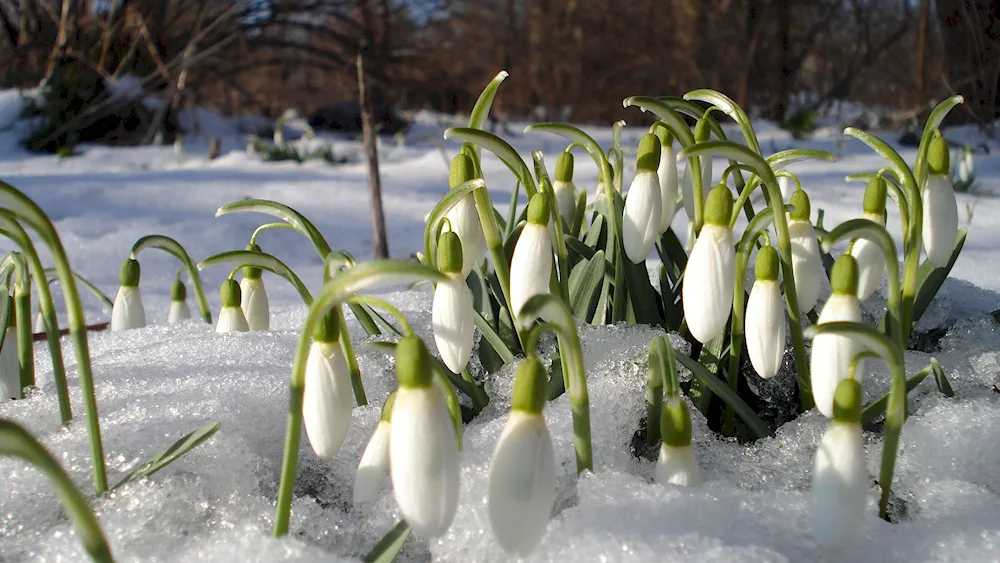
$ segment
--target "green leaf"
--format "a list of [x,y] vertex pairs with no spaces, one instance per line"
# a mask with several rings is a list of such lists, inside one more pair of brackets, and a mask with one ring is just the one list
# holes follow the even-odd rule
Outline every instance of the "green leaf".
[[400,521],[364,556],[363,561],[366,563],[391,563],[398,555],[411,532],[410,526],[404,521]]
[[662,317],[659,306],[660,298],[651,284],[645,261],[635,264],[628,260],[624,263],[626,283],[628,287],[628,297],[637,323],[665,327],[665,323]]
[[170,446],[157,454],[134,470],[111,488],[115,490],[130,482],[146,477],[151,476],[207,440],[215,434],[221,426],[220,422],[215,421],[206,424],[180,439]]
[[958,230],[955,246],[947,264],[942,267],[936,267],[927,260],[918,269],[918,287],[911,315],[914,326],[926,311],[950,272],[964,246],[967,235],[967,229],[963,227]]
[[[113,308],[113,301],[95,285],[81,275],[74,271],[73,276],[76,280],[101,301],[105,308],[110,312]],[[51,267],[44,270],[46,277],[50,278],[48,283],[58,281],[56,268]]]
[[589,318],[595,305],[602,282],[606,277],[610,265],[606,262],[603,251],[598,251],[590,261],[581,261],[570,274],[569,284],[571,308],[575,317],[579,319]]
[[253,266],[273,273],[283,278],[293,285],[299,293],[301,298],[306,305],[311,305],[313,297],[299,277],[287,266],[277,258],[261,251],[233,250],[208,257],[200,262],[196,267],[200,270],[213,266],[223,264],[232,264],[236,268],[247,266]]
[[504,224],[505,237],[509,238],[517,222],[516,220],[517,206],[518,200],[520,193],[520,188],[521,184],[520,180],[516,180],[512,191],[508,209],[508,216]]
[[569,235],[564,235],[568,250],[575,256],[571,256],[571,259],[582,260],[589,260],[593,258],[597,251],[596,244],[594,248],[574,238]]
[[189,277],[192,283],[197,303],[202,317],[205,322],[211,324],[212,320],[211,311],[208,304],[197,268],[185,249],[175,240],[167,236],[154,234],[142,237],[133,244],[130,253],[131,259],[136,259],[142,250],[146,248],[156,248],[164,251],[174,256],[187,269]]
[[918,181],[918,185],[922,185],[926,176],[926,160],[929,147],[935,129],[937,129],[951,110],[958,105],[964,103],[964,98],[960,95],[956,95],[945,100],[938,104],[930,114],[924,129],[918,151],[913,170]]
[[528,167],[514,148],[503,139],[491,133],[472,128],[449,128],[444,133],[444,139],[466,142],[478,147],[484,148],[497,156],[511,171],[514,175],[524,186],[529,198],[537,192],[535,182]]
[[483,339],[493,350],[505,364],[513,360],[514,355],[494,328],[483,316],[479,311],[475,311],[475,316],[474,320],[477,327],[483,335]]
[[765,160],[775,170],[783,169],[795,163],[810,160],[815,160],[836,161],[836,157],[831,153],[824,151],[800,148],[781,151],[768,156]]
[[505,71],[500,71],[490,82],[482,92],[476,102],[470,115],[469,128],[481,129],[486,122],[494,100],[500,85],[510,75]]
[[954,397],[955,395],[954,391],[949,382],[941,365],[933,356],[931,359],[931,368],[935,377],[935,381],[940,392],[947,397]]
[[723,94],[714,90],[708,89],[700,89],[689,92],[683,96],[685,100],[696,100],[712,104],[718,108],[737,123],[740,127],[747,144],[750,149],[759,154],[761,154],[760,146],[750,120],[742,108],[731,99]]
[[760,419],[754,411],[734,392],[729,388],[728,383],[712,374],[696,361],[683,354],[674,354],[675,359],[687,368],[697,380],[701,381],[714,393],[728,405],[732,407],[736,413],[744,422],[757,438],[763,438],[771,435],[772,431],[764,421]]
[[593,138],[578,128],[567,124],[548,122],[531,124],[524,129],[524,133],[537,131],[555,134],[577,143],[587,151],[597,166],[601,183],[607,183],[610,187],[613,180],[611,166],[603,150]]
[[427,261],[433,266],[436,259],[436,247],[437,241],[435,237],[438,233],[439,225],[446,215],[463,197],[477,189],[485,188],[485,180],[478,178],[463,183],[450,190],[435,206],[430,213],[425,224],[424,235],[424,250]]
[[288,206],[274,201],[258,199],[246,199],[227,204],[219,208],[216,213],[216,218],[234,212],[255,212],[267,214],[280,219],[288,223],[298,232],[310,240],[322,260],[333,250],[316,227],[300,213]]

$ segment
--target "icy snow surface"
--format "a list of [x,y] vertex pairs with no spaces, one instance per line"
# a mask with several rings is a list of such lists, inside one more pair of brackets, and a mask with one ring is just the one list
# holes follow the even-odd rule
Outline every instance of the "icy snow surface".
[[[549,532],[529,561],[996,561],[1000,556],[1000,429],[1000,328],[984,313],[999,308],[1000,201],[988,195],[978,201],[964,254],[921,327],[949,327],[935,355],[945,367],[958,397],[942,398],[928,377],[913,394],[894,486],[897,525],[876,518],[881,439],[866,432],[869,471],[873,481],[860,544],[841,554],[819,553],[811,537],[809,483],[814,451],[826,422],[815,410],[781,427],[775,436],[748,446],[717,438],[695,414],[694,441],[706,482],[693,490],[653,484],[653,463],[630,455],[628,446],[644,412],[645,351],[655,330],[639,327],[580,327],[588,373],[596,472],[576,479],[569,406],[565,396],[549,404],[545,411],[556,446],[559,494]],[[219,334],[196,319],[172,328],[164,325],[176,263],[161,251],[142,253],[142,290],[151,327],[124,333],[92,333],[90,340],[110,482],[114,482],[176,439],[211,419],[223,422],[219,434],[163,471],[93,502],[114,554],[122,561],[310,561],[353,560],[366,553],[399,518],[386,478],[380,499],[365,511],[349,507],[355,466],[377,421],[381,402],[394,386],[391,360],[362,344],[368,340],[354,320],[349,322],[371,406],[357,408],[344,449],[329,463],[317,459],[304,437],[289,537],[270,538],[284,437],[290,365],[305,311],[294,289],[277,277],[264,274],[274,313],[271,333]],[[74,267],[113,297],[119,266],[136,238],[154,232],[176,237],[197,260],[221,251],[243,247],[252,229],[270,218],[246,213],[214,219],[217,206],[244,197],[275,199],[303,211],[336,247],[370,257],[364,165],[262,164],[245,156],[239,125],[208,115],[205,136],[218,126],[223,134],[223,158],[206,162],[204,138],[191,139],[179,162],[171,147],[121,148],[83,147],[83,156],[64,160],[24,153],[15,142],[16,127],[4,130],[18,97],[0,91],[0,178],[27,192],[53,217]],[[450,532],[439,540],[408,539],[404,560],[504,561],[492,537],[484,498],[489,461],[508,408],[515,364],[486,381],[492,404],[465,429],[460,509]],[[447,162],[438,148],[446,118],[420,113],[402,145],[384,140],[382,173],[390,249],[396,257],[421,250],[423,217],[447,189]],[[39,472],[17,461],[0,458],[0,561],[78,561],[86,557],[54,494]],[[72,344],[63,340],[76,419],[67,430],[61,427],[45,344],[37,345],[38,386],[26,400],[0,404],[0,417],[15,419],[40,438],[88,495],[92,494],[90,463]],[[827,227],[860,214],[861,184],[844,184],[845,174],[876,169],[883,163],[858,142],[847,140],[840,162],[796,164],[816,208],[825,208]],[[260,244],[298,272],[316,290],[322,267],[306,240],[288,230],[262,234]],[[811,141],[799,143],[766,123],[759,130],[765,152],[803,146],[834,150],[834,135],[823,130]],[[428,337],[431,295],[425,290],[387,294]],[[513,179],[499,161],[487,155],[483,166],[499,209],[504,210]],[[526,157],[531,148],[544,148],[551,166],[563,143],[550,136],[517,134],[508,138]],[[979,156],[976,163],[985,190],[1000,188],[1000,158]],[[864,384],[868,401],[888,389],[887,370],[875,364]],[[587,158],[577,156],[577,184],[593,193],[597,172]],[[203,273],[213,311],[218,312],[218,285],[229,270],[219,267]],[[109,315],[92,296],[83,295],[89,323],[105,321]],[[929,354],[907,352],[909,374],[928,364]],[[353,140],[330,136],[338,152],[357,150]],[[604,146],[611,143],[610,129],[587,128]],[[634,147],[640,128],[625,132],[625,147]],[[872,314],[885,303],[878,293],[865,307]],[[779,392],[790,373],[767,384]],[[976,197],[959,195],[960,211]],[[686,232],[680,213],[673,228]]]

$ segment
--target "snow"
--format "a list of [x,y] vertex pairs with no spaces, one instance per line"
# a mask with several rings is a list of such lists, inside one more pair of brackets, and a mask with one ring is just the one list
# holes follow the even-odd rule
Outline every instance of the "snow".
[[[809,482],[815,448],[827,423],[815,410],[780,427],[774,437],[743,445],[714,435],[694,408],[694,444],[706,482],[693,490],[655,485],[652,461],[631,455],[629,445],[643,415],[646,347],[657,331],[642,327],[580,327],[589,382],[596,472],[577,479],[568,398],[564,395],[544,409],[556,450],[558,492],[554,518],[532,561],[995,561],[1000,550],[1000,402],[1000,328],[986,313],[999,307],[1000,200],[986,196],[979,200],[964,252],[921,328],[947,327],[935,357],[944,365],[957,397],[941,397],[930,377],[913,393],[894,485],[896,525],[877,519],[878,488],[870,487],[861,543],[842,553],[820,553],[811,535]],[[354,470],[378,418],[381,403],[395,385],[391,360],[363,344],[369,340],[353,319],[349,323],[371,406],[356,408],[344,448],[329,462],[320,461],[303,440],[289,537],[270,538],[285,429],[290,364],[305,311],[296,291],[280,278],[264,273],[273,314],[270,333],[218,334],[200,320],[165,326],[176,261],[155,249],[142,253],[142,291],[150,327],[123,333],[91,333],[90,342],[109,476],[112,483],[182,435],[212,419],[223,422],[217,435],[153,477],[130,484],[92,503],[117,559],[125,561],[351,561],[365,554],[400,517],[386,478],[380,499],[363,511],[350,506]],[[54,221],[74,267],[113,297],[120,263],[137,237],[156,232],[179,239],[196,261],[218,252],[244,247],[253,228],[271,218],[246,213],[214,218],[218,206],[245,197],[271,198],[300,210],[316,224],[334,248],[346,248],[362,260],[371,258],[365,165],[262,163],[246,156],[244,136],[254,119],[238,123],[204,112],[202,133],[187,140],[180,163],[170,147],[114,148],[84,146],[75,158],[28,155],[15,143],[17,94],[0,90],[0,177],[35,199]],[[459,514],[449,532],[438,540],[408,539],[402,558],[413,561],[504,561],[490,530],[485,497],[489,461],[509,407],[515,363],[486,380],[491,405],[465,429]],[[447,189],[447,158],[457,147],[440,139],[451,118],[420,112],[402,144],[383,142],[381,166],[390,251],[399,258],[422,249],[423,218]],[[75,561],[86,557],[52,490],[38,471],[6,457],[0,460],[0,551],[4,560]],[[86,494],[92,494],[89,456],[72,344],[63,340],[76,421],[62,429],[45,344],[36,346],[38,386],[26,400],[0,404],[0,417],[16,420],[41,439]],[[846,174],[877,169],[884,164],[859,142],[847,138],[841,160],[793,165],[829,226],[858,215],[863,184],[844,184]],[[260,235],[260,245],[294,269],[312,290],[318,290],[322,267],[308,241],[292,231],[274,230]],[[431,292],[424,289],[384,295],[405,312],[421,336],[429,337]],[[836,135],[824,129],[809,141],[795,141],[778,128],[763,123],[758,132],[766,152],[797,146],[835,150]],[[485,174],[498,207],[505,210],[514,179],[496,158],[484,157]],[[550,166],[565,143],[554,137],[531,133],[507,138],[526,158],[532,148],[543,148]],[[1000,157],[976,155],[979,178],[987,191],[1000,184]],[[888,371],[876,361],[864,382],[866,401],[888,390]],[[592,193],[598,176],[589,159],[578,154],[576,184]],[[865,432],[868,469],[874,484],[881,455],[881,438]],[[219,309],[218,288],[228,268],[202,272],[214,313]],[[83,294],[88,322],[103,322],[110,316],[95,298]],[[222,136],[223,157],[205,160],[208,135]],[[339,154],[359,149],[355,140],[323,135]],[[930,354],[907,352],[908,374],[928,365]],[[775,394],[790,386],[792,374],[782,373],[764,385]],[[643,127],[624,132],[628,162]],[[604,147],[611,144],[610,128],[586,127]],[[871,316],[885,303],[878,293],[865,306]],[[976,196],[959,195],[960,210]],[[680,212],[673,228],[687,232]]]

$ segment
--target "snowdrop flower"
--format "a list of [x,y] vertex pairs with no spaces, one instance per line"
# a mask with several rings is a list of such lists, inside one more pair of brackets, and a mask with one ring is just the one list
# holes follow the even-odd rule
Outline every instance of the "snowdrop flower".
[[567,225],[572,228],[576,214],[577,192],[572,180],[574,167],[573,155],[566,151],[559,155],[556,164],[555,181],[552,186],[557,206],[562,217]]
[[844,548],[855,542],[860,530],[864,515],[869,478],[867,471],[862,437],[861,416],[861,386],[856,380],[846,379],[837,386],[833,409],[833,419],[822,438],[816,453],[812,483],[812,516],[814,537],[819,545],[828,549]]
[[461,274],[462,266],[462,247],[459,237],[452,231],[441,233],[438,249],[437,266],[450,280],[438,283],[434,291],[432,307],[432,325],[434,339],[441,357],[448,368],[455,373],[461,373],[470,358],[474,341],[474,319],[472,295]]
[[235,280],[227,279],[222,284],[220,291],[220,298],[222,306],[216,328],[216,332],[229,332],[233,331],[244,332],[249,331],[249,327],[244,314],[240,306],[241,294],[240,286]]
[[13,299],[5,293],[0,298],[6,298],[8,302],[9,320],[0,351],[0,402],[21,397],[20,373],[20,366],[18,358],[16,320]]
[[755,264],[755,272],[756,280],[752,287],[747,304],[745,323],[746,344],[751,364],[761,378],[768,379],[776,375],[782,363],[786,344],[784,306],[778,281],[778,254],[772,246],[764,246],[758,251]]
[[[245,316],[249,329],[253,331],[267,331],[269,327],[269,302],[262,279],[262,272],[260,268],[252,267],[244,267],[242,279],[240,283],[241,297],[240,306]],[[249,244],[245,250],[259,252],[261,248],[255,244]]]
[[676,210],[679,186],[677,164],[673,147],[673,137],[671,133],[661,126],[657,131],[661,144],[661,154],[657,174],[660,183],[661,203],[661,216],[658,233],[662,235],[670,226]]
[[705,210],[705,223],[694,245],[686,266],[682,288],[682,303],[688,327],[691,333],[699,342],[706,343],[722,332],[729,317],[733,304],[735,281],[735,252],[733,235],[729,225],[733,204],[732,194],[725,185],[719,184],[710,191]]
[[928,155],[928,175],[922,194],[923,212],[922,235],[924,249],[929,262],[938,267],[943,267],[947,265],[954,247],[958,228],[958,214],[956,198],[949,174],[949,155],[946,141],[938,135],[931,143]]
[[302,407],[305,430],[311,446],[318,457],[325,460],[332,458],[339,450],[344,442],[352,419],[353,399],[350,371],[339,341],[342,327],[336,310],[331,310],[320,323],[313,335],[313,341],[310,346],[305,371],[305,382]]
[[[812,345],[810,363],[811,389],[817,409],[828,418],[834,417],[834,395],[839,383],[847,378],[852,360],[864,349],[861,345],[847,336],[832,334],[820,334],[815,337]],[[858,277],[858,264],[855,258],[847,253],[837,258],[831,273],[831,285],[834,292],[824,306],[818,320],[818,324],[841,321],[858,322],[862,319],[860,305],[857,295]],[[864,373],[863,368],[864,360],[859,360],[856,365],[855,376],[860,379]]]
[[547,226],[549,219],[549,208],[544,194],[540,192],[531,197],[527,212],[527,223],[522,230],[515,246],[510,265],[510,296],[514,319],[518,318],[523,306],[531,297],[548,292],[553,262],[552,246]]
[[[855,257],[858,263],[858,288],[857,293],[858,299],[863,301],[871,296],[880,284],[884,272],[886,268],[885,255],[878,245],[864,238],[860,238],[853,241],[850,250],[850,254]],[[865,193],[863,218],[885,227],[885,208],[887,193],[887,187],[883,178],[875,178],[869,182]]]
[[789,201],[789,198],[796,188],[795,184],[789,176],[778,176],[777,180],[779,189],[782,196],[783,201]]
[[490,468],[488,486],[488,511],[493,532],[501,549],[513,556],[525,557],[537,547],[545,535],[556,496],[556,471],[554,451],[551,437],[542,413],[548,395],[546,371],[536,356],[528,356],[519,367],[515,379],[511,411],[494,451]]
[[119,277],[120,286],[113,305],[111,324],[111,330],[118,331],[144,327],[146,323],[143,305],[139,291],[140,266],[137,260],[129,258],[121,265]]
[[655,470],[656,481],[662,485],[671,484],[680,486],[691,487],[699,485],[702,481],[699,467],[691,445],[692,429],[688,404],[679,397],[669,397],[663,407],[661,414],[661,435],[663,439]]
[[168,324],[176,324],[191,318],[190,310],[186,300],[187,291],[185,286],[181,280],[177,278],[172,289],[172,297],[168,315]]
[[392,391],[383,405],[381,417],[360,459],[353,490],[353,505],[358,508],[368,504],[376,499],[382,482],[389,470],[389,440],[391,428],[391,414],[397,391]]
[[34,327],[34,333],[42,333],[46,332],[45,321],[44,317],[40,309],[36,315]]
[[[456,233],[461,241],[463,250],[462,273],[463,280],[476,267],[484,261],[486,254],[486,243],[479,216],[475,203],[473,194],[467,193],[445,215],[451,226],[452,231]],[[476,177],[474,165],[470,157],[461,153],[452,159],[449,180],[450,187],[454,188]]]
[[645,134],[639,143],[636,172],[625,198],[622,227],[622,240],[626,255],[632,263],[638,264],[646,260],[657,238],[662,217],[662,207],[660,185],[657,170],[660,160],[660,141],[655,135]]
[[962,156],[958,165],[958,178],[961,183],[967,185],[972,181],[975,175],[975,170],[973,157],[971,147],[967,144],[962,150]]
[[819,245],[815,230],[809,218],[811,212],[809,199],[804,190],[796,189],[789,201],[795,208],[789,215],[788,230],[792,256],[792,268],[799,311],[805,313],[813,309],[818,301],[821,285],[821,278],[824,273]]
[[398,342],[396,350],[396,373],[399,385],[395,402],[392,408],[392,421],[389,440],[390,472],[395,497],[404,518],[418,536],[426,538],[438,537],[448,530],[456,513],[458,502],[460,470],[456,434],[446,405],[440,393],[433,384],[430,357],[425,345],[417,336],[409,335]]

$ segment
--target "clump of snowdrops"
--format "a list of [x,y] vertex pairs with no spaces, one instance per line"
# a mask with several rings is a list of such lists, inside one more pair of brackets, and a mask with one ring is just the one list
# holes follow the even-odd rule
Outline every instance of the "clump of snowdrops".
[[[394,356],[398,387],[383,404],[381,417],[360,460],[352,501],[360,507],[372,501],[387,474],[403,519],[368,553],[368,559],[392,558],[412,531],[422,538],[440,537],[449,529],[458,507],[463,420],[476,416],[490,400],[481,382],[507,364],[518,361],[510,413],[494,451],[487,494],[490,525],[500,547],[510,555],[527,556],[543,540],[556,496],[555,455],[545,416],[547,403],[566,392],[570,400],[578,474],[593,470],[588,392],[577,324],[651,324],[665,331],[650,343],[645,393],[647,416],[637,423],[648,447],[657,449],[656,480],[664,486],[700,486],[701,472],[692,446],[692,416],[704,416],[715,431],[746,440],[765,438],[775,431],[746,401],[746,378],[773,378],[789,365],[797,387],[796,413],[815,408],[831,422],[817,449],[812,486],[814,537],[823,548],[842,548],[856,538],[868,483],[861,425],[884,416],[879,512],[886,519],[908,391],[933,372],[941,393],[952,393],[938,362],[907,379],[902,358],[915,327],[963,248],[946,144],[936,127],[961,98],[948,99],[931,113],[913,168],[880,139],[849,127],[844,133],[867,144],[888,162],[882,170],[850,177],[868,182],[856,218],[828,230],[815,223],[808,190],[786,167],[806,159],[833,159],[827,152],[795,149],[764,156],[744,110],[719,92],[698,89],[680,98],[630,97],[623,104],[653,114],[655,121],[639,141],[627,192],[623,122],[614,124],[614,145],[606,148],[572,125],[550,123],[531,124],[525,133],[555,134],[569,141],[550,177],[542,151],[534,151],[530,167],[508,143],[482,129],[505,72],[499,74],[481,94],[466,128],[449,128],[444,138],[463,142],[451,161],[448,192],[428,215],[420,261],[384,260],[358,264],[346,251],[334,250],[306,217],[279,202],[246,199],[221,207],[216,215],[256,211],[279,219],[255,229],[246,248],[208,257],[197,268],[226,265],[232,269],[222,286],[218,331],[268,330],[270,312],[260,272],[270,271],[294,286],[309,309],[292,365],[286,439],[274,528],[275,536],[288,534],[302,429],[316,455],[325,460],[337,455],[347,435],[353,406],[368,404],[343,311],[346,306],[369,335],[386,335],[372,346]],[[167,250],[181,261],[204,305],[198,273],[179,243],[153,234],[137,241],[124,265],[112,317],[115,330],[143,326],[137,253],[148,246]],[[270,228],[291,228],[310,239],[324,265],[324,285],[314,297],[293,271],[258,245],[259,234]],[[432,283],[432,328],[437,358],[397,308],[372,293],[382,286]],[[505,215],[494,207],[480,161],[484,148],[508,165],[518,182]],[[866,362],[885,361],[893,378],[889,394],[865,406],[861,400]],[[574,150],[588,155],[598,169],[600,183],[594,198],[574,184]],[[860,302],[872,296],[884,277],[887,281],[885,314],[875,327],[862,323]],[[184,318],[186,292],[177,274],[170,318]],[[899,213],[903,260],[885,225],[889,211]],[[730,141],[717,120],[724,117],[739,125],[743,143]],[[538,340],[544,332],[555,332],[557,349],[543,356]],[[686,214],[689,230],[681,236],[671,228],[676,211]],[[667,334],[687,340],[690,352],[677,352]],[[646,260],[655,252],[656,283],[651,282]],[[766,206],[756,210],[750,196],[759,188]],[[92,388],[88,410],[98,431]],[[691,372],[690,383],[682,385],[678,368]],[[836,259],[830,253],[839,242],[848,246]],[[726,165],[717,177],[712,172],[717,159]],[[735,228],[741,214],[748,222],[740,233]],[[825,276],[833,292],[821,296]],[[529,204],[517,206],[522,188]],[[473,407],[464,414],[460,395]]]

